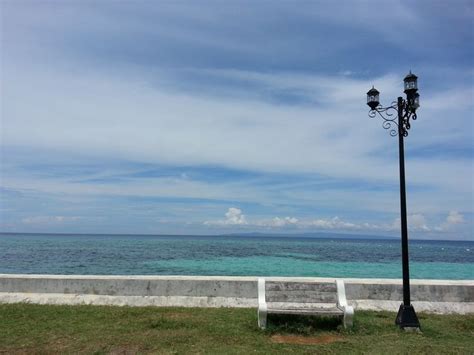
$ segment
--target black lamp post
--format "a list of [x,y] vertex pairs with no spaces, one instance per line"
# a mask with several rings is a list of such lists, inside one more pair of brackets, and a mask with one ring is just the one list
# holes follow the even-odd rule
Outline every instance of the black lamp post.
[[[392,102],[391,106],[385,107],[381,106],[379,100],[379,93],[374,87],[367,92],[367,104],[370,108],[369,117],[374,118],[377,114],[381,116],[383,120],[383,128],[389,130],[391,136],[398,136],[399,140],[399,160],[400,182],[401,233],[403,284],[403,302],[400,307],[397,315],[395,323],[403,329],[420,329],[420,324],[414,309],[410,301],[409,267],[408,246],[408,236],[406,202],[405,174],[404,155],[404,137],[408,137],[408,131],[410,128],[410,119],[416,120],[417,116],[416,111],[419,107],[419,97],[417,85],[417,77],[410,72],[404,79],[404,84],[406,100],[399,96],[397,102]],[[393,115],[396,111],[397,116]]]

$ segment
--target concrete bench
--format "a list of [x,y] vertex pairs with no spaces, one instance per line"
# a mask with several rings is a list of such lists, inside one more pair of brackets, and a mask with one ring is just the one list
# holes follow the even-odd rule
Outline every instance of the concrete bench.
[[352,321],[354,312],[353,308],[347,304],[345,293],[345,288],[343,280],[337,280],[334,282],[329,282],[271,281],[267,281],[263,278],[258,278],[258,324],[260,328],[265,329],[267,321],[267,314],[283,314],[302,315],[340,317],[345,328],[352,327]]

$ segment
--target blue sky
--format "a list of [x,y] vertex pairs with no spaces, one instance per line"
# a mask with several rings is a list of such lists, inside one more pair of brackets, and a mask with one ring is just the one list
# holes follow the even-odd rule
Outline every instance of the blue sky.
[[381,92],[381,102],[388,104],[402,93],[402,79],[410,69],[419,76],[421,107],[406,142],[406,162],[410,235],[417,238],[474,240],[473,225],[474,199],[473,191],[474,7],[472,1],[231,1],[1,1],[1,103],[0,230],[4,232],[159,233],[214,234],[257,231],[281,233],[330,232],[388,235],[399,235],[398,145],[377,119],[368,119],[364,93],[374,84]]

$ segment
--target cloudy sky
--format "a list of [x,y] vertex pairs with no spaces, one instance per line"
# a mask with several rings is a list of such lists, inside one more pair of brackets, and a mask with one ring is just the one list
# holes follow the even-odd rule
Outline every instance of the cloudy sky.
[[402,93],[402,79],[410,69],[418,75],[422,107],[406,141],[409,227],[413,238],[458,239],[474,240],[473,136],[474,70],[474,3],[470,1],[259,1],[43,1],[1,0],[1,103],[0,231],[22,232],[218,234],[236,232],[331,232],[383,235],[399,235],[398,142],[383,129],[380,120],[368,118],[365,93],[374,84],[381,92],[381,102],[388,104]]

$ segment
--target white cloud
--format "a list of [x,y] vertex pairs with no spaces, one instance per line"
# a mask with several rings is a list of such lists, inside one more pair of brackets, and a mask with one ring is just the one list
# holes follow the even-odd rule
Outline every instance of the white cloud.
[[[407,216],[407,221],[408,229],[412,231],[420,231],[427,232],[431,230],[428,226],[424,215],[419,213],[417,214],[412,214]],[[394,220],[391,230],[399,230],[401,227],[401,221],[400,217],[399,217]]]
[[81,219],[81,217],[77,216],[33,216],[31,217],[27,217],[22,219],[22,223],[27,224],[36,224],[40,225],[47,224],[58,224],[77,221]]
[[259,226],[268,227],[279,227],[292,226],[297,226],[299,221],[297,218],[293,217],[286,217],[282,218],[278,217],[275,217],[269,220],[263,220],[257,221],[256,220],[255,225]]
[[462,214],[457,211],[450,211],[446,219],[446,222],[449,224],[460,224],[464,222],[464,217]]
[[204,224],[207,225],[222,225],[220,226],[229,225],[246,225],[247,223],[245,215],[243,215],[241,209],[233,207],[230,207],[226,213],[225,214],[226,219],[224,220],[210,221],[205,221]]
[[442,232],[450,231],[455,229],[457,225],[463,224],[465,222],[464,217],[462,214],[457,211],[453,210],[448,213],[445,222],[442,223],[442,224],[435,228],[435,230]]
[[[396,218],[392,223],[375,222],[362,221],[364,222],[354,222],[346,220],[337,216],[328,218],[298,218],[293,216],[266,218],[247,218],[239,208],[231,207],[225,214],[226,218],[222,220],[207,221],[203,223],[205,225],[226,227],[245,226],[246,229],[252,228],[256,230],[263,229],[287,230],[314,231],[329,231],[350,232],[369,233],[373,232],[393,234],[400,232],[400,217]],[[418,233],[417,235],[422,238],[439,236],[444,235],[439,233],[449,232],[453,225],[464,223],[464,219],[463,215],[456,211],[450,211],[445,222],[440,226],[430,226],[425,215],[418,213],[412,214],[407,216],[408,227],[409,231]]]
[[328,219],[316,219],[309,221],[306,225],[313,227],[321,228],[326,229],[349,229],[351,230],[356,229],[360,229],[359,225],[341,220],[338,216]]
[[409,228],[416,230],[429,231],[430,229],[427,225],[426,219],[424,215],[420,214],[415,214],[407,216]]
[[279,217],[277,216],[270,219],[257,219],[247,220],[240,209],[231,206],[227,211],[225,220],[205,221],[205,225],[231,226],[240,225],[244,225],[248,227],[263,228],[274,228],[278,229],[285,228],[297,228],[307,230],[330,230],[353,231],[391,231],[392,227],[389,225],[382,225],[366,223],[359,224],[346,221],[343,220],[338,217],[313,219],[301,219],[294,217]]
[[225,220],[226,224],[237,225],[247,224],[245,216],[243,215],[241,210],[237,208],[233,207],[229,208],[225,215],[227,219]]

